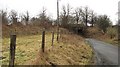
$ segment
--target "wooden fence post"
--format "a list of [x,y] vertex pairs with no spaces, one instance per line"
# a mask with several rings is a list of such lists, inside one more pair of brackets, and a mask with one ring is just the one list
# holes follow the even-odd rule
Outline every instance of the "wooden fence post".
[[15,55],[16,43],[16,35],[10,35],[10,52],[9,63],[9,67],[14,67]]
[[54,32],[52,32],[52,45],[53,47],[54,37]]
[[42,34],[42,52],[44,52],[45,42],[45,31],[43,31]]
[[61,38],[61,30],[59,30],[59,38]]
[[59,27],[57,30],[57,39],[56,39],[58,43],[59,39]]

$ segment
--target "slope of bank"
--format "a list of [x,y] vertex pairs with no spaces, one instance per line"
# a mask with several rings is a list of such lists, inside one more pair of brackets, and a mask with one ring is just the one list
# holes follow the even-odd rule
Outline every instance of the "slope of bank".
[[80,36],[73,34],[62,34],[61,39],[60,37],[59,43],[56,43],[53,47],[46,49],[45,53],[42,53],[41,50],[38,54],[38,58],[37,56],[36,59],[33,60],[29,63],[27,64],[42,65],[90,65],[94,63],[92,60],[93,56],[93,52],[90,46],[85,44],[85,43],[84,39]]
[[[59,28],[61,29],[60,39],[59,37],[59,42],[56,41],[56,27],[50,27],[50,28],[46,30],[46,37],[45,44],[46,42],[45,49],[45,53],[42,53],[41,50],[41,31],[39,31],[43,29],[43,27],[35,26],[20,26],[22,25],[4,26],[4,24],[2,28],[3,36],[4,36],[2,40],[3,40],[2,45],[2,51],[4,59],[2,59],[3,65],[7,65],[9,62],[9,37],[10,31],[15,31],[17,35],[17,43],[15,63],[17,65],[49,65],[83,65],[92,64],[91,60],[93,55],[93,53],[91,47],[85,43],[84,38],[69,31],[63,28]],[[51,44],[51,40],[52,34],[51,36],[51,31],[54,31],[55,33],[54,44],[52,48]]]
[[[118,39],[117,38],[119,37],[110,38],[110,34],[109,36],[106,32],[105,34],[102,32],[96,27],[89,27],[87,30],[86,37],[91,38],[97,39],[111,44],[118,45]],[[116,35],[117,35],[117,34],[116,33]]]

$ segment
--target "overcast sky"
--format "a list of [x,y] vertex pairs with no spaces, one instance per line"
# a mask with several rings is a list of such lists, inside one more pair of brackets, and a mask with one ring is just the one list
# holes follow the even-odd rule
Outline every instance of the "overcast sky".
[[[35,16],[39,14],[43,7],[45,7],[47,10],[47,14],[50,16],[52,16],[52,18],[56,19],[57,14],[56,10],[57,12],[57,9],[56,4],[57,0],[0,0],[0,9],[6,9],[6,7],[8,12],[12,10],[13,9],[17,11],[19,13],[24,13],[28,10],[30,14],[30,16]],[[107,14],[115,25],[115,21],[116,23],[118,16],[117,18],[118,14],[117,16],[118,8],[118,1],[120,1],[120,0],[60,0],[59,3],[60,7],[60,11],[63,5],[67,5],[69,3],[71,7],[73,7],[74,10],[76,7],[84,6],[83,7],[87,6],[99,15],[100,14]]]

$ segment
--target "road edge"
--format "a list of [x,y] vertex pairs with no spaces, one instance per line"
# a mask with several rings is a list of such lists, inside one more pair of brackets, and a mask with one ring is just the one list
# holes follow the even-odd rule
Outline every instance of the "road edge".
[[96,65],[96,59],[95,52],[93,48],[87,40],[85,38],[85,44],[90,46],[91,47],[93,52],[92,53],[91,61],[88,62],[93,64],[90,65]]

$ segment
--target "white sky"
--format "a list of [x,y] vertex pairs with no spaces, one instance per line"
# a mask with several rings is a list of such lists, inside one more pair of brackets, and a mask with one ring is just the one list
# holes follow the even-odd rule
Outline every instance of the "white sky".
[[[47,10],[49,16],[52,16],[52,18],[56,19],[57,14],[56,10],[57,11],[56,1],[58,0],[0,0],[0,9],[6,9],[6,7],[8,12],[13,9],[17,11],[19,13],[24,13],[28,10],[30,14],[30,16],[35,16],[39,14],[43,7],[45,7]],[[69,3],[71,7],[75,8],[74,9],[77,7],[83,6],[83,7],[87,6],[91,9],[98,14],[107,14],[109,16],[113,23],[114,24],[116,23],[118,16],[117,18],[118,14],[117,16],[118,8],[118,1],[120,1],[120,0],[61,0],[59,1],[60,9],[61,10],[63,5],[67,5]]]

